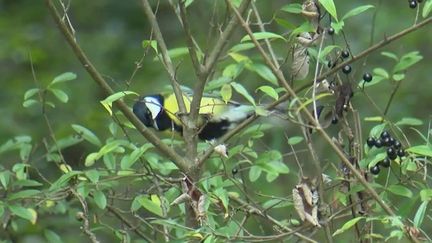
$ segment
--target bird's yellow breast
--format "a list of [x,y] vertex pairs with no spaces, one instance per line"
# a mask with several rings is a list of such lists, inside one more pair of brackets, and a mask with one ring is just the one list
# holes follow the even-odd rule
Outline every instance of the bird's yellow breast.
[[[215,114],[220,114],[226,110],[227,106],[222,100],[216,98],[206,97],[202,97],[200,105],[199,114],[204,115],[211,116]],[[164,104],[164,108],[168,115],[176,124],[181,125],[181,123],[177,115],[179,111],[179,107],[175,94],[171,94],[165,99]],[[183,94],[183,97],[187,112],[190,112],[190,106],[192,97]]]

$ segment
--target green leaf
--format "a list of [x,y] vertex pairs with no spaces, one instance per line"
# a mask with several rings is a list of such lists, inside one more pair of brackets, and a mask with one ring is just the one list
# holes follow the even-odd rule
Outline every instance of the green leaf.
[[248,42],[246,43],[242,43],[235,45],[234,46],[230,48],[229,52],[238,52],[248,50],[253,48],[256,46],[252,43]]
[[399,121],[395,123],[395,125],[400,126],[404,125],[413,126],[418,126],[423,125],[423,121],[419,119],[415,118],[405,117],[403,118]]
[[61,74],[53,79],[49,86],[53,85],[57,83],[69,81],[73,80],[77,78],[77,75],[74,73],[70,72],[66,72],[62,74]]
[[220,92],[221,95],[224,102],[226,103],[231,100],[232,94],[232,86],[229,84],[224,84],[221,89]]
[[64,186],[74,177],[83,173],[79,171],[71,171],[63,175],[52,184],[49,189],[51,191],[58,189],[59,189]]
[[[173,48],[169,50],[168,51],[168,56],[172,59],[178,58],[188,54],[189,52],[188,48],[186,47],[180,47],[178,48]],[[160,54],[159,57],[155,57],[154,60],[155,61],[160,59],[158,58],[161,58]]]
[[396,195],[403,196],[403,197],[412,198],[413,196],[413,194],[410,189],[401,185],[391,185],[386,189]]
[[428,201],[432,200],[432,189],[423,189],[420,191],[420,195],[421,201]]
[[344,20],[351,17],[358,15],[367,10],[371,8],[375,8],[374,7],[373,5],[362,5],[364,6],[360,6],[356,8],[352,9],[342,17],[342,20]]
[[106,154],[113,152],[120,152],[120,153],[124,152],[124,148],[120,146],[125,146],[126,144],[127,143],[123,140],[114,140],[109,142],[100,149],[98,153],[99,157],[101,157]]
[[412,153],[423,156],[432,157],[432,148],[430,146],[424,145],[417,145],[419,146],[414,146],[407,149],[405,150],[407,151],[411,153]]
[[386,152],[381,152],[383,153],[379,153],[374,156],[374,158],[370,160],[368,164],[368,168],[370,168],[374,166],[381,161],[387,157],[387,156]]
[[432,189],[422,189],[420,192],[420,199],[423,201],[428,201],[432,200]]
[[290,22],[289,23],[286,19],[280,18],[274,18],[274,19],[278,25],[282,26],[284,28],[291,30],[296,28],[296,26]]
[[234,60],[239,63],[244,63],[251,64],[252,62],[250,58],[246,55],[241,54],[232,52],[228,53],[228,55]]
[[282,155],[279,151],[275,150],[271,150],[260,154],[255,162],[257,164],[267,164],[274,161],[280,162],[282,159]]
[[327,46],[323,49],[322,50],[320,53],[319,60],[324,61],[326,56],[330,53],[335,49],[338,48],[336,49],[341,49],[341,47],[336,45],[329,45]]
[[99,153],[95,152],[93,153],[91,153],[86,156],[85,163],[84,163],[86,167],[93,166],[96,161],[96,160],[100,159]]
[[29,199],[33,196],[38,194],[41,193],[39,190],[33,190],[29,189],[31,190],[22,190],[15,193],[13,193],[9,194],[7,199],[10,201],[12,201],[18,199]]
[[392,79],[396,81],[400,81],[404,79],[405,78],[405,74],[394,74],[393,76],[392,74]]
[[25,94],[24,95],[24,100],[26,100],[33,96],[40,91],[39,90],[38,88],[35,88],[27,90]]
[[124,157],[127,159],[121,161],[121,169],[124,170],[131,168],[136,161],[150,148],[154,146],[148,142],[147,144],[145,144],[139,148],[135,149],[128,157]]
[[158,54],[157,41],[155,40],[144,40],[142,43],[142,47],[145,49],[150,46],[155,52],[157,54]]
[[35,212],[34,210],[30,208],[26,208],[18,205],[11,205],[8,207],[12,214],[13,214],[19,217],[27,220],[33,223],[33,222],[35,223],[37,218],[37,214],[33,213]]
[[260,176],[262,172],[262,170],[259,166],[253,165],[255,166],[251,166],[249,172],[249,179],[251,182],[255,182]]
[[381,68],[375,68],[373,71],[373,72],[376,76],[380,76],[386,79],[390,79],[388,78],[390,77],[388,73],[385,69]]
[[61,243],[64,241],[62,241],[60,236],[56,233],[53,231],[46,229],[44,231],[44,235],[48,242],[51,243]]
[[140,96],[136,93],[131,91],[120,91],[109,96],[105,99],[100,102],[107,110],[112,117],[112,103],[124,97],[124,96],[133,94],[137,96]]
[[107,201],[106,197],[102,191],[94,191],[93,196],[95,202],[97,206],[101,209],[105,209],[106,205],[107,205]]
[[163,217],[163,214],[161,206],[161,202],[158,196],[156,195],[151,195],[151,198],[144,197],[144,196],[139,198],[138,200],[142,207],[143,207],[149,211],[161,217]]
[[71,124],[72,128],[82,137],[87,141],[99,147],[102,145],[102,144],[98,137],[90,130],[80,125],[76,124]]
[[59,89],[49,88],[48,90],[54,94],[58,100],[64,103],[67,103],[69,98],[67,94],[63,91]]
[[319,2],[332,17],[338,22],[338,19],[335,5],[333,1],[334,0],[319,0]]
[[240,84],[236,82],[232,82],[231,84],[233,88],[234,88],[236,92],[240,94],[244,97],[251,103],[256,107],[255,102],[253,98],[243,86],[243,85]]
[[386,124],[384,123],[377,125],[372,128],[369,135],[371,137],[375,137],[375,138],[379,137],[382,132],[386,126]]
[[413,221],[414,225],[416,228],[420,228],[423,221],[424,217],[426,213],[427,206],[429,202],[430,201],[423,201],[422,203],[417,210]]
[[93,170],[86,171],[85,174],[86,176],[91,182],[96,183],[99,181],[100,173],[99,171],[93,169]]
[[38,103],[39,103],[39,102],[33,99],[27,99],[29,100],[25,100],[22,105],[23,105],[24,108],[27,108]]
[[8,189],[7,188],[9,184],[10,178],[10,173],[11,175],[10,171],[1,171],[0,174],[0,182],[2,185],[4,189]]
[[331,23],[331,27],[334,29],[336,34],[340,34],[338,33],[343,29],[344,25],[344,21],[342,20],[338,22],[333,22]]
[[290,38],[296,37],[299,34],[305,32],[311,32],[316,31],[314,27],[309,21],[306,21],[298,27],[293,30],[290,34]]
[[335,236],[344,232],[348,230],[360,221],[360,220],[366,218],[364,217],[357,217],[355,218],[354,218],[348,221],[339,229],[334,232],[332,236]]
[[282,7],[280,10],[286,12],[290,13],[294,13],[297,14],[302,12],[302,5],[297,3],[292,3],[294,4],[288,4]]
[[213,191],[213,194],[221,201],[223,206],[224,206],[225,211],[228,211],[229,201],[228,193],[224,188],[220,187]]
[[253,63],[255,64],[252,64],[247,68],[252,70],[255,72],[261,77],[266,80],[275,85],[277,85],[277,79],[275,75],[273,73],[270,68],[265,65],[257,63]]
[[303,137],[297,136],[293,136],[295,137],[290,137],[288,140],[288,144],[293,145],[295,145],[303,141],[304,139]]
[[83,138],[79,138],[71,135],[60,139],[52,146],[49,148],[49,152],[57,152],[61,150],[72,146],[81,142]]
[[419,53],[418,51],[413,51],[401,57],[400,61],[396,64],[393,70],[394,74],[395,73],[406,70],[407,69],[416,63],[423,59],[423,58]]
[[422,13],[422,17],[425,18],[429,15],[432,9],[432,0],[429,0],[425,2],[424,5]]
[[14,186],[25,187],[35,187],[42,186],[43,184],[37,181],[33,180],[25,179],[27,180],[23,180],[15,181],[13,183]]
[[381,52],[381,55],[388,57],[398,62],[399,60],[399,59],[396,54],[389,52]]
[[[256,32],[252,34],[256,40],[269,39],[281,39],[285,41],[287,40],[282,36],[278,34],[271,32]],[[252,38],[248,35],[247,35],[243,37],[240,42],[250,41],[251,39]]]
[[366,117],[365,116],[364,121],[373,122],[379,122],[383,121],[384,118],[381,116],[374,116],[372,117]]
[[231,64],[225,67],[222,74],[224,78],[230,78],[229,81],[230,81],[235,78],[239,75],[241,74],[244,69],[244,63],[239,63],[237,64]]
[[256,91],[260,90],[261,91],[263,92],[275,100],[278,100],[279,99],[279,95],[278,94],[274,88],[270,86],[264,85],[265,86],[260,86]]

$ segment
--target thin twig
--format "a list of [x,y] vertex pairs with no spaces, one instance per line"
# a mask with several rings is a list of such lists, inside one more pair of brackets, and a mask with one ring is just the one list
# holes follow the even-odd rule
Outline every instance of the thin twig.
[[[53,0],[45,0],[46,3],[51,14],[59,29],[72,49],[74,53],[83,66],[93,79],[108,96],[114,93],[114,92],[107,82],[93,65],[76,41],[66,25],[61,19],[59,14],[52,1]],[[173,149],[166,145],[137,118],[126,104],[122,100],[118,100],[114,103],[125,116],[147,140],[151,143],[162,153],[169,157],[177,166],[180,170],[186,173],[189,167],[188,162],[183,157],[176,153]]]
[[77,213],[77,217],[84,222],[83,223],[82,229],[84,232],[89,238],[92,243],[98,243],[100,242],[97,238],[95,234],[90,230],[90,225],[89,220],[88,209],[86,201],[82,198],[82,196],[73,189],[70,189],[71,193],[78,199],[81,205],[83,210],[81,213]]
[[[326,141],[336,153],[337,155],[372,196],[376,201],[384,210],[388,215],[393,216],[396,214],[393,211],[380,197],[377,193],[365,179],[361,173],[356,169],[346,157],[343,151],[341,151],[338,147],[332,140],[325,130],[319,127],[311,113],[306,109],[301,109],[307,118],[316,128],[319,133]],[[235,12],[240,22],[247,33],[263,58],[266,64],[270,67],[272,71],[284,86],[287,92],[294,98],[298,100],[297,95],[291,87],[286,81],[284,76],[282,72],[274,67],[270,59],[259,44],[250,28],[239,13],[236,8],[232,5],[230,1],[225,1],[230,5],[231,9]],[[412,29],[408,29],[395,35],[398,39],[401,35],[401,33],[408,33],[414,30]],[[432,21],[432,18],[429,18],[427,22],[424,21],[416,26],[418,28]],[[384,45],[388,44],[391,40],[387,39],[377,45]],[[406,232],[408,237],[416,243],[417,239],[413,238]],[[326,73],[335,73],[334,69]],[[354,57],[347,62],[353,61]]]

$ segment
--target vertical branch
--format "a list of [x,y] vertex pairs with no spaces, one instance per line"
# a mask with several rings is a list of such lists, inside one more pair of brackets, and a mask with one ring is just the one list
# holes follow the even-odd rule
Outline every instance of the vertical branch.
[[[264,41],[274,64],[277,69],[281,68],[280,67],[279,62],[278,64],[277,58],[271,45],[269,40],[266,38],[265,37]],[[253,12],[258,23],[259,28],[261,32],[266,32],[265,28],[260,15],[259,14],[258,10],[256,7],[255,2],[251,2],[253,3],[251,4]]]
[[168,54],[168,50],[163,37],[158,23],[150,5],[148,0],[142,0],[144,11],[153,29],[155,38],[157,42],[162,55],[162,59],[168,73],[178,104],[180,112],[183,114],[187,114],[187,111],[181,90],[180,86],[177,82],[175,75],[175,69],[172,63],[171,59]]
[[78,219],[83,221],[83,225],[82,228],[83,232],[87,235],[92,243],[98,243],[100,242],[97,238],[95,234],[90,230],[90,225],[89,220],[88,209],[86,201],[82,198],[82,196],[73,189],[70,189],[71,193],[78,199],[82,207],[83,211],[84,212],[79,212],[77,213],[77,217]]
[[187,14],[184,0],[179,0],[180,13],[181,19],[185,33],[185,34],[187,45],[191,59],[197,77],[200,82],[202,81],[202,77],[203,67],[198,58],[198,54],[193,40],[193,36],[190,27],[189,22],[187,18]]
[[[319,133],[331,147],[335,151],[337,155],[350,170],[365,188],[370,192],[372,196],[388,215],[394,216],[395,214],[391,208],[381,199],[377,193],[369,184],[362,175],[350,162],[346,157],[342,151],[332,141],[329,135],[319,126],[314,118],[310,112],[306,109],[302,109],[302,111],[306,116],[309,121],[314,125]],[[249,27],[235,7],[231,3],[230,1],[226,1],[230,6],[230,7],[236,14],[241,24],[248,34],[265,61],[266,64],[270,67],[272,71],[284,86],[287,92],[294,98],[298,100],[297,95],[288,83],[280,70],[276,69],[267,55],[259,44]],[[330,73],[331,71],[327,72]]]
[[[237,18],[234,13],[225,29],[221,34],[218,40],[214,46],[212,51],[209,56],[205,58],[205,63],[201,71],[200,79],[194,87],[194,94],[193,99],[191,105],[191,113],[190,115],[192,120],[196,120],[198,116],[200,102],[202,98],[205,85],[208,78],[209,74],[213,71],[219,57],[222,53],[224,48],[236,27],[238,27],[238,22]],[[243,0],[239,8],[240,15],[244,13],[250,4],[251,0]]]
[[[75,55],[92,78],[100,87],[106,95],[110,95],[114,93],[113,90],[91,62],[87,56],[75,40],[75,38],[69,30],[67,26],[61,18],[56,8],[51,0],[45,0],[47,6],[51,14],[59,29],[64,36],[67,42],[72,49]],[[146,139],[156,147],[161,152],[170,158],[178,167],[182,171],[187,173],[189,166],[186,160],[181,156],[176,153],[173,149],[166,145],[155,135],[139,120],[125,103],[121,100],[116,100],[115,104],[124,115]]]

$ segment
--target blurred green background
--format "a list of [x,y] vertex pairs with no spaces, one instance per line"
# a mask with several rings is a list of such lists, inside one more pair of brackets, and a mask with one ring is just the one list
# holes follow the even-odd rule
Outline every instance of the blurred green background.
[[[92,130],[103,140],[110,136],[107,125],[111,118],[99,102],[105,98],[97,86],[77,60],[54,23],[43,1],[25,0],[0,0],[0,103],[0,144],[17,135],[30,135],[37,144],[49,136],[40,108],[36,106],[27,109],[22,106],[24,91],[34,87],[47,85],[58,74],[68,71],[76,73],[78,78],[61,86],[69,95],[70,100],[67,104],[57,103],[56,109],[48,109],[47,113],[57,136],[63,136],[73,132],[70,124],[81,124]],[[150,38],[151,30],[139,0],[132,1],[72,0],[68,11],[78,41],[96,67],[117,91],[128,89],[128,80],[131,85],[129,89],[142,94],[156,93],[169,84],[168,77],[161,63],[155,60],[152,52],[145,54],[141,42]],[[404,117],[417,117],[426,123],[418,129],[425,133],[430,117],[430,101],[431,97],[430,66],[432,30],[427,26],[397,41],[353,64],[352,82],[360,81],[364,72],[379,67],[391,69],[394,64],[387,58],[380,55],[380,51],[390,51],[400,55],[417,50],[424,56],[423,60],[408,71],[404,80],[392,103],[388,116],[391,121],[396,121]],[[370,46],[371,29],[374,28],[374,43],[414,24],[417,10],[409,9],[407,1],[357,1],[335,0],[339,16],[360,4],[372,4],[378,7],[374,26],[372,20],[374,9],[346,21],[344,30],[346,39],[355,55]],[[207,32],[214,0],[200,0],[193,3],[188,9],[190,22],[197,41],[204,50],[215,40],[207,41]],[[157,16],[168,47],[173,48],[186,46],[183,32],[177,18],[166,0],[159,2]],[[300,16],[277,11],[286,4],[299,1],[273,0],[257,0],[256,3],[268,30],[277,33],[286,33],[290,31],[272,21],[274,14],[297,26],[305,20]],[[267,146],[285,151],[285,137],[276,136],[282,130],[291,136],[300,134],[297,128],[291,129],[290,124],[282,124],[272,132],[266,135]],[[188,56],[183,56],[174,60],[179,80],[190,86],[194,83],[195,76]],[[387,81],[366,90],[380,108],[384,109],[393,86]],[[378,115],[362,95],[355,95],[352,101],[362,118]],[[266,83],[259,76],[246,72],[237,79],[253,92],[255,88]],[[297,177],[288,178],[283,177],[269,185],[274,193],[283,196],[289,194],[284,187],[287,180],[295,184]],[[69,153],[75,166],[80,166],[89,151],[85,146],[79,145]],[[339,162],[316,136],[318,151],[326,161]],[[275,45],[278,57],[285,58],[290,47],[279,43]],[[235,45],[246,33],[238,27],[229,46]],[[225,12],[224,1],[217,1],[218,17],[222,22]],[[411,142],[420,141],[417,135],[410,130],[405,130]],[[363,135],[367,136],[374,123],[364,122]],[[0,157],[1,164],[8,165],[14,162],[5,154]],[[329,19],[327,15],[322,21],[322,26],[329,27]],[[340,34],[335,39],[336,43],[345,46]],[[142,65],[133,76],[137,64],[142,58]],[[250,58],[260,59],[255,51]],[[227,63],[226,59],[221,62],[220,67]],[[31,64],[34,68],[35,78],[32,74]],[[126,100],[132,105],[133,98]],[[138,142],[144,140],[137,135]]]

